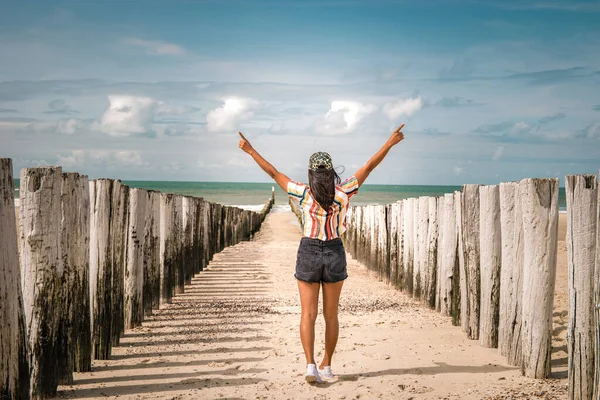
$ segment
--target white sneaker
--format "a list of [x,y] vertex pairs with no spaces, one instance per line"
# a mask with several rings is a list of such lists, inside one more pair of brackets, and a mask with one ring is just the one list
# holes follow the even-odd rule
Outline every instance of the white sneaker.
[[317,368],[315,364],[308,364],[307,366],[307,370],[305,376],[306,381],[309,383],[322,383],[322,381]]
[[331,368],[331,366],[326,366],[322,369],[318,369],[318,371],[321,377],[327,379],[332,379],[336,376],[332,373]]

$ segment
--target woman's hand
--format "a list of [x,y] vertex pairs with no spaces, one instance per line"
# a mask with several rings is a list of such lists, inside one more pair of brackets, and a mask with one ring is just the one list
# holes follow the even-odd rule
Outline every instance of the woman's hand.
[[388,140],[388,144],[389,143],[391,147],[397,144],[404,139],[404,135],[401,131],[405,124],[403,122],[403,124],[399,126],[397,130],[394,131]]
[[240,134],[241,139],[238,147],[244,151],[245,152],[251,155],[254,150],[252,146],[249,142],[243,135],[242,133],[238,131],[239,136]]

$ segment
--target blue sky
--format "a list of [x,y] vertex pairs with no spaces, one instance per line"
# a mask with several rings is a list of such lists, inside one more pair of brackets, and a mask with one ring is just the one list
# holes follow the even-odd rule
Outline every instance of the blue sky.
[[177,1],[130,0],[126,1],[40,1],[4,2],[0,8],[0,156],[13,158],[15,170],[36,165],[57,165],[95,177],[155,180],[238,181],[269,181],[267,177],[237,146],[239,128],[268,160],[295,180],[306,180],[306,161],[313,151],[328,150],[347,176],[374,154],[397,124],[406,122],[405,139],[371,176],[369,183],[400,184],[490,184],[529,177],[544,177],[597,172],[600,167],[600,1],[393,1],[389,0],[287,1]]

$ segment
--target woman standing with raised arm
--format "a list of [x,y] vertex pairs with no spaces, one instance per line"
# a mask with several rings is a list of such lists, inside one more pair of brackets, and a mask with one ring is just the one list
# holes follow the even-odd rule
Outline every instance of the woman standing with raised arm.
[[[334,169],[330,154],[323,152],[316,152],[310,157],[308,165],[308,185],[290,180],[286,175],[280,172],[261,156],[251,145],[241,132],[239,146],[242,150],[251,155],[260,167],[290,196],[298,200],[302,211],[302,228],[303,236],[298,247],[295,276],[297,280],[301,303],[300,337],[306,358],[307,366],[305,377],[307,382],[322,382],[322,378],[330,379],[334,377],[331,368],[331,360],[337,343],[339,330],[338,315],[338,305],[343,282],[348,276],[346,266],[346,253],[340,236],[346,231],[345,218],[350,199],[384,158],[392,147],[404,139],[402,124],[390,137],[380,150],[362,167],[352,176],[343,182]],[[323,288],[323,313],[325,320],[325,350],[324,357],[318,369],[314,357],[315,323],[318,312],[318,300],[321,283]]]

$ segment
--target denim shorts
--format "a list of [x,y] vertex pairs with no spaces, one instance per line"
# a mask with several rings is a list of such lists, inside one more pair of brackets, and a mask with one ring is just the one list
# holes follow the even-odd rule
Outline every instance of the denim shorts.
[[347,270],[346,253],[341,239],[339,238],[327,241],[322,241],[318,239],[303,237],[300,242],[297,255],[295,278],[307,282],[318,282],[333,283],[344,280],[348,277]]

